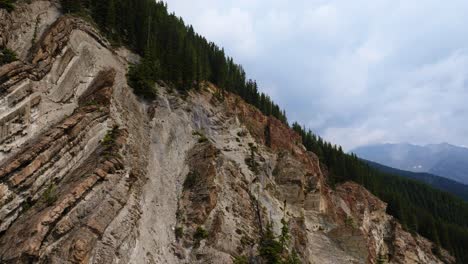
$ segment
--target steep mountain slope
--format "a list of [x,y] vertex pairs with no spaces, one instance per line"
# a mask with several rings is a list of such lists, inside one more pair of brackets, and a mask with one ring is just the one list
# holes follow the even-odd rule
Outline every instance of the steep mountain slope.
[[433,144],[424,146],[420,146],[409,144],[382,144],[360,147],[351,151],[357,154],[361,158],[373,161],[391,167],[414,172],[425,172],[441,176],[464,184],[468,184],[468,149],[452,145],[445,143],[440,144]]
[[455,195],[467,201],[468,201],[468,186],[439,176],[427,173],[419,173],[401,170],[382,165],[381,164],[369,161],[364,161],[371,166],[383,172],[395,175],[397,175],[416,180],[426,183],[431,186],[435,188]]
[[19,2],[12,14],[0,9],[0,46],[15,50],[19,59],[0,67],[0,263],[231,263],[236,256],[259,262],[266,257],[263,249],[270,224],[275,234],[281,234],[281,227],[288,226],[291,239],[285,241],[284,257],[295,252],[303,263],[451,263],[455,261],[446,251],[436,252],[437,246],[423,237],[406,232],[397,221],[386,213],[386,204],[359,185],[348,181],[331,189],[327,184],[327,175],[314,154],[305,150],[299,135],[274,117],[267,117],[236,95],[222,92],[208,82],[200,89],[181,94],[161,83],[155,101],[145,102],[136,99],[127,83],[126,75],[129,62],[137,61],[139,57],[124,49],[115,49],[89,24],[78,18],[61,14],[55,1]]

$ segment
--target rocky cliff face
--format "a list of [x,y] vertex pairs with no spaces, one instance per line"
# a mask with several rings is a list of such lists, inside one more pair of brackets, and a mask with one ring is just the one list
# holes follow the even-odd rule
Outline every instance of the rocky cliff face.
[[7,47],[17,52],[19,60],[0,67],[0,263],[232,263],[235,256],[245,256],[255,263],[261,263],[257,255],[258,241],[267,224],[271,223],[276,234],[280,233],[281,219],[285,218],[290,229],[291,239],[288,248],[297,252],[303,263],[449,263],[455,261],[444,250],[437,256],[432,253],[433,244],[422,237],[405,232],[395,219],[385,213],[386,205],[359,185],[349,182],[332,189],[328,186],[317,157],[303,148],[299,136],[276,119],[266,116],[231,93],[220,98],[218,89],[206,83],[203,89],[184,95],[160,85],[158,98],[152,102],[139,102],[126,83],[127,64],[139,59],[126,49],[113,49],[98,32],[81,19],[61,14],[55,1],[33,1],[18,4],[13,13],[0,10],[0,47]]

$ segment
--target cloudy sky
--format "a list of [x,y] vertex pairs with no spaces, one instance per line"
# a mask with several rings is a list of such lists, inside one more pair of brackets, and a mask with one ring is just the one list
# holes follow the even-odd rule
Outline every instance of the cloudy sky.
[[343,145],[348,150],[364,144],[391,142],[408,142],[418,144],[446,142],[459,145],[468,145],[468,18],[468,0],[439,1],[431,0],[410,1],[406,0],[239,0],[167,0],[170,10],[183,17],[185,22],[193,25],[196,31],[225,48],[226,52],[245,68],[249,77],[257,80],[263,91],[271,95],[273,99],[286,109],[289,119],[298,121],[330,141]]

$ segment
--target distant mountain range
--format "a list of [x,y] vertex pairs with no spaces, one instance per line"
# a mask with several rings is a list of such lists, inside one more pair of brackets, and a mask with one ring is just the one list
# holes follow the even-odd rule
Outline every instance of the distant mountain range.
[[379,163],[390,167],[412,172],[423,172],[436,175],[459,182],[459,183],[468,184],[468,148],[460,147],[445,143],[439,144],[433,144],[421,146],[404,143],[402,144],[382,144],[359,147],[351,151],[361,158],[367,160]]
[[414,172],[401,170],[393,168],[377,163],[371,161],[363,160],[371,166],[378,170],[383,172],[408,178],[420,181],[425,183],[437,189],[451,193],[468,202],[468,185],[463,184],[446,178],[431,174],[422,172]]

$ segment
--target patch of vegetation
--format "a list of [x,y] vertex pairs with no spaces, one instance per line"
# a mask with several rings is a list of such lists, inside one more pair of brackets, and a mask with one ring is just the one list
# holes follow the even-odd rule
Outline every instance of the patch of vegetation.
[[198,172],[196,171],[190,171],[186,177],[186,178],[183,185],[184,189],[190,189],[194,187],[199,180],[200,176]]
[[114,125],[113,128],[108,130],[106,134],[101,141],[101,143],[104,148],[102,155],[105,159],[108,159],[114,157],[120,157],[120,154],[116,150],[115,148],[116,144],[116,140],[118,133],[118,128],[120,128],[116,125]]
[[194,131],[193,130],[192,135],[200,137],[199,138],[197,142],[199,143],[203,143],[208,141],[208,139],[205,135],[205,134],[199,131]]
[[387,261],[387,259],[381,254],[380,253],[377,257],[376,262],[378,264],[385,264]]
[[176,239],[178,240],[183,237],[183,227],[176,227],[175,232]]
[[102,144],[107,147],[111,147],[115,144],[115,140],[117,136],[118,128],[118,126],[114,126],[112,129],[108,130],[106,134],[102,140],[101,141]]
[[289,233],[289,226],[284,216],[281,220],[282,225],[281,230],[281,234],[279,238],[279,241],[283,249],[286,247],[289,242],[291,238],[291,237]]
[[183,211],[179,208],[178,209],[176,212],[176,218],[178,221],[182,220],[183,215]]
[[53,183],[48,186],[48,187],[44,192],[42,195],[41,200],[43,202],[47,205],[50,206],[56,202],[58,198],[57,186]]
[[34,45],[37,39],[38,28],[41,21],[41,20],[40,16],[37,16],[35,23],[34,31],[33,33],[33,37],[31,41],[31,44]]
[[15,4],[16,0],[0,0],[0,9],[4,9],[8,11],[8,12],[12,12],[13,11],[15,7],[14,6],[14,2]]
[[135,65],[131,65],[128,70],[127,77],[129,86],[133,88],[135,94],[145,99],[151,100],[155,99],[157,95],[156,84],[158,74],[159,70],[159,62],[150,60],[144,58],[141,63]]
[[246,246],[250,246],[254,245],[254,240],[248,236],[247,235],[243,235],[241,238],[240,243],[241,241],[241,245]]
[[285,264],[301,264],[302,262],[299,257],[296,251],[294,251],[287,257],[286,261],[282,262]]
[[89,100],[91,101],[88,101],[83,105],[88,106],[97,106],[98,104],[98,102],[94,100]]
[[80,1],[72,0],[63,0],[61,1],[62,7],[62,11],[65,13],[74,13],[81,12],[83,8]]
[[7,48],[3,48],[5,49],[0,49],[0,66],[10,63],[17,60],[17,56],[15,52]]
[[273,229],[271,222],[266,227],[266,229],[260,241],[258,250],[261,257],[268,263],[274,264],[281,263],[282,258],[281,257],[283,250],[281,243],[277,240],[275,235]]
[[268,223],[262,236],[260,239],[258,248],[259,254],[267,264],[297,264],[301,263],[296,251],[293,250],[291,253],[288,249],[288,245],[291,239],[288,222],[286,220],[286,202],[285,200],[283,208],[284,215],[281,221],[282,226],[280,236],[276,237],[273,231],[272,223]]
[[250,156],[245,159],[245,161],[251,171],[258,175],[259,172],[259,165],[255,159],[255,153],[257,152],[257,148],[253,143],[249,143],[250,151]]
[[443,259],[442,249],[441,249],[440,245],[434,244],[431,249],[432,253],[440,259]]
[[203,227],[199,226],[199,228],[198,226],[194,235],[194,239],[197,240],[202,240],[208,238],[208,233]]
[[233,257],[233,264],[249,264],[249,262],[247,256],[241,255],[243,256],[237,256]]
[[203,227],[199,226],[196,230],[193,236],[194,240],[194,246],[195,248],[199,247],[201,240],[207,239],[209,235],[208,233]]
[[208,138],[205,136],[203,136],[199,138],[197,142],[199,143],[203,143],[208,141]]
[[264,131],[265,144],[267,147],[271,147],[271,129],[269,124],[267,124],[266,126],[265,124]]
[[216,89],[216,90],[214,94],[214,98],[215,98],[219,101],[223,102],[225,97],[224,92],[224,90],[220,89]]
[[111,145],[113,144],[115,139],[114,138],[111,131],[108,131],[102,140],[103,145]]
[[22,210],[25,211],[29,210],[33,205],[33,201],[32,203],[31,198],[28,197],[22,204],[21,207],[22,205]]
[[347,216],[345,220],[345,226],[349,227],[356,228],[356,224],[353,219],[352,217],[348,216]]

